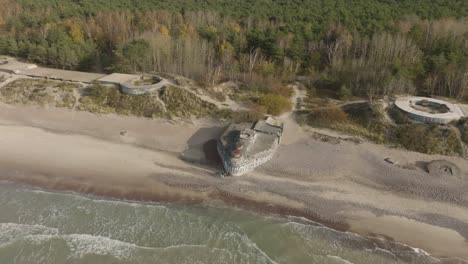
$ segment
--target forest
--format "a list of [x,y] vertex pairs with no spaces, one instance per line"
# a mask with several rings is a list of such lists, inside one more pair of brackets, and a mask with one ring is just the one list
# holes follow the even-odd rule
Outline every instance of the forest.
[[285,95],[283,84],[300,76],[309,80],[311,88],[324,88],[338,90],[337,94],[359,96],[371,98],[401,93],[444,96],[464,100],[468,95],[468,1],[458,0],[259,0],[112,0],[0,0],[0,53],[58,68],[100,72],[161,72],[184,75],[205,86],[211,86],[223,81],[232,80],[243,82],[248,89],[259,93]]

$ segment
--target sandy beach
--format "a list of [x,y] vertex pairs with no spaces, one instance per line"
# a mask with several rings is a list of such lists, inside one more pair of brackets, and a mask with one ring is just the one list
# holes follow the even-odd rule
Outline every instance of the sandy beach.
[[[346,230],[366,236],[394,240],[423,250],[437,257],[457,257],[468,260],[468,162],[462,158],[420,154],[365,142],[361,144],[345,141],[335,144],[314,139],[313,133],[322,131],[301,128],[290,119],[287,120],[284,140],[274,159],[247,176],[222,179],[216,176],[220,168],[214,141],[223,131],[226,124],[209,120],[177,122],[112,115],[99,115],[62,109],[47,109],[29,106],[0,105],[0,180],[29,184],[55,190],[68,190],[135,200],[201,203],[219,206],[230,205],[261,212],[301,216],[340,230]],[[428,161],[446,159],[458,165],[463,173],[458,177],[438,177],[427,173],[424,168]],[[389,164],[383,160],[388,157],[399,161],[398,165]],[[128,131],[124,137],[120,131]]]

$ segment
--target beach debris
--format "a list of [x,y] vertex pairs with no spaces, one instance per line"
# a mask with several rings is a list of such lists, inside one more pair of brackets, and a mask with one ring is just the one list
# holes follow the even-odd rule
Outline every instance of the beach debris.
[[452,176],[459,177],[460,175],[460,168],[455,164],[451,162],[444,160],[436,160],[429,162],[427,165],[427,169],[429,173],[438,176]]
[[398,161],[395,160],[389,157],[388,157],[384,159],[386,162],[394,165],[398,164]]
[[124,130],[120,132],[121,137],[122,136],[125,136],[129,133],[125,130]]
[[224,171],[220,171],[218,174],[219,177],[221,178],[225,178],[226,175],[227,177],[227,173]]
[[363,140],[359,138],[355,137],[347,137],[333,136],[322,133],[317,132],[313,132],[312,137],[314,139],[319,140],[326,143],[336,144],[340,144],[343,141],[350,142],[356,144],[362,144],[363,142]]

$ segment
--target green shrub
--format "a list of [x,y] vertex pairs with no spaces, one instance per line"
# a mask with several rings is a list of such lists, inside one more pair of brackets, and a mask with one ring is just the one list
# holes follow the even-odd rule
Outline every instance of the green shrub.
[[410,124],[414,122],[408,117],[408,115],[401,110],[394,106],[393,106],[389,108],[388,113],[395,123],[401,125]]
[[263,118],[264,116],[264,114],[260,112],[252,111],[240,111],[236,112],[232,112],[231,119],[234,122],[239,123],[244,122],[248,122],[248,123],[256,121]]
[[441,127],[436,125],[412,124],[411,125],[399,126],[392,128],[392,142],[409,150],[430,154],[441,154],[446,155],[461,154],[463,151],[457,132],[453,127]]
[[284,97],[280,95],[272,94],[267,94],[259,97],[257,101],[257,105],[264,107],[266,111],[266,113],[277,116],[291,109],[292,105],[292,104],[289,99]]
[[[299,113],[299,118],[298,122],[307,123],[308,125],[328,128],[363,137],[378,143],[385,143],[385,131],[381,125],[378,130],[372,125],[365,125],[361,122],[357,122],[356,118],[351,117],[346,111],[338,107],[330,107],[326,108],[315,110],[309,112]],[[380,123],[374,120],[376,124]]]
[[349,119],[354,123],[361,126],[371,132],[371,133],[384,134],[387,129],[387,124],[384,117],[382,106],[379,104],[371,104],[367,103],[359,103],[348,105],[343,109],[348,115]]
[[342,85],[338,91],[338,93],[337,94],[340,99],[347,99],[351,97],[352,95],[352,93],[350,89],[349,89],[344,85]]
[[461,140],[466,144],[468,144],[468,118],[464,118],[459,120],[457,125],[460,131],[461,136]]
[[312,110],[308,115],[307,121],[309,125],[315,125],[322,126],[332,124],[343,123],[348,121],[348,116],[341,108],[337,107],[331,107],[329,108],[325,108],[316,110]]

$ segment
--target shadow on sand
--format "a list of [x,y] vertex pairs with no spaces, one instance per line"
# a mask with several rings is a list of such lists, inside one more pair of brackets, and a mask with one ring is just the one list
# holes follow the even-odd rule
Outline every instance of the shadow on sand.
[[217,151],[217,140],[222,134],[225,130],[227,126],[217,127],[207,127],[199,129],[196,133],[193,134],[187,142],[188,148],[181,153],[180,157],[182,160],[196,164],[212,167],[214,169],[222,169],[222,163]]
[[415,165],[417,166],[415,167],[422,169],[423,171],[428,173],[429,171],[428,172],[428,167],[427,167],[429,163],[430,162],[420,161],[416,161]]

